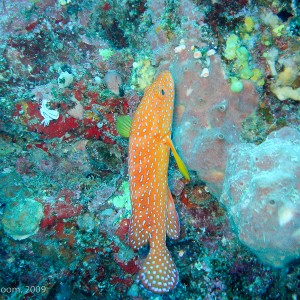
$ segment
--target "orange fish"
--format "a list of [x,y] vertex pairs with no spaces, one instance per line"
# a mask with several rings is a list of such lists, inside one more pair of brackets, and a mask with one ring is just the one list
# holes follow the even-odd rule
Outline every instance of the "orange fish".
[[[130,222],[129,239],[132,249],[138,249],[149,243],[150,251],[142,266],[139,276],[142,283],[145,287],[155,293],[165,293],[173,289],[178,281],[178,272],[169,251],[166,246],[166,235],[173,239],[178,239],[180,230],[178,218],[171,193],[168,186],[168,173],[169,157],[171,148],[180,170],[185,177],[189,179],[188,171],[176,151],[170,138],[171,134],[174,103],[174,82],[170,71],[165,71],[158,76],[152,84],[147,88],[135,114],[131,125],[129,119],[125,120],[123,128],[117,120],[117,128],[121,135],[129,137],[129,166],[130,192],[132,207],[132,217]],[[130,127],[130,134],[126,133]]]

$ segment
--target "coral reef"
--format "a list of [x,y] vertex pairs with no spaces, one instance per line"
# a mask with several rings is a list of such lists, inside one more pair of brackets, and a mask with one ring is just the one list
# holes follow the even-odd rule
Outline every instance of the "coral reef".
[[[299,86],[299,8],[296,1],[246,0],[207,1],[189,0],[164,1],[160,0],[23,0],[19,1],[1,1],[0,6],[0,285],[0,299],[250,299],[295,299],[299,298],[300,275],[298,253],[298,203],[290,190],[300,191],[293,175],[299,164],[281,160],[290,158],[299,146],[292,142],[300,125]],[[127,171],[128,141],[118,135],[115,123],[120,116],[132,116],[136,109],[146,88],[157,74],[166,69],[170,70],[175,80],[176,96],[173,132],[173,142],[190,169],[191,181],[188,185],[176,168],[174,158],[170,157],[169,184],[179,216],[181,231],[178,241],[167,240],[167,246],[179,271],[179,282],[174,290],[163,296],[156,296],[138,284],[137,275],[148,252],[147,246],[135,252],[128,246],[128,220],[131,215]],[[257,168],[243,163],[235,157],[228,161],[235,151],[241,157],[253,158],[258,151],[267,166],[267,173],[276,177],[265,178],[261,163]],[[245,184],[245,194],[238,193],[235,176],[246,168],[251,177]],[[262,224],[271,235],[259,236],[250,216]],[[219,200],[221,193],[233,230],[241,233],[236,236],[230,228],[227,215]],[[280,175],[279,165],[286,171],[286,177]],[[279,152],[277,165],[273,155],[275,150]],[[265,147],[270,144],[274,146],[273,152]],[[276,131],[287,126],[295,129]],[[243,210],[242,204],[248,205],[249,211]],[[273,189],[263,191],[264,184]],[[247,195],[252,202],[244,204]],[[234,205],[230,197],[234,197],[238,204]],[[269,255],[270,248],[274,250],[274,256]],[[254,248],[253,241],[261,248]],[[235,174],[228,174],[235,168]],[[286,197],[281,196],[286,189]]]
[[276,267],[282,267],[300,255],[299,243],[300,225],[299,219],[300,207],[300,187],[299,183],[300,165],[300,134],[296,129],[285,127],[278,131],[272,132],[264,142],[259,145],[247,144],[237,145],[230,150],[221,201],[227,208],[229,218],[236,233],[241,241],[248,247],[264,262]]

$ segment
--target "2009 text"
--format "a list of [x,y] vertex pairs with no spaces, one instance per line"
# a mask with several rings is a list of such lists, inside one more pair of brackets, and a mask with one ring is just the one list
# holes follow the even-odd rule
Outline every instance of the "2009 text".
[[45,293],[47,288],[45,287],[47,286],[26,286],[22,288],[18,287],[2,287],[0,288],[0,292],[4,294],[4,293],[8,294],[19,293],[39,293]]

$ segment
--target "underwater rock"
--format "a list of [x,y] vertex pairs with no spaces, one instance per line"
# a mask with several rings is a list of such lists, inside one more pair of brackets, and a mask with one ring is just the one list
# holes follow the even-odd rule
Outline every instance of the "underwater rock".
[[230,152],[226,169],[223,193],[220,201],[225,205],[232,227],[242,242],[264,262],[276,267],[282,267],[300,255],[300,221],[299,217],[300,209],[300,186],[299,182],[300,172],[300,134],[296,129],[285,127],[269,135],[265,142],[259,145],[243,144],[235,146]]
[[110,171],[114,173],[119,173],[122,165],[122,156],[120,150],[116,144],[112,145],[111,144],[107,144],[99,140],[95,141],[88,141],[86,148],[89,157],[92,165],[98,171]]
[[9,236],[16,240],[22,240],[27,238],[33,235],[38,231],[40,222],[43,217],[43,205],[35,200],[30,198],[25,199],[17,199],[8,203],[5,208],[2,220],[3,229]]
[[0,174],[1,187],[0,188],[0,198],[3,203],[12,201],[15,197],[22,198],[30,197],[31,193],[29,189],[24,185],[24,182],[21,175],[16,172],[11,172],[9,173],[4,173]]

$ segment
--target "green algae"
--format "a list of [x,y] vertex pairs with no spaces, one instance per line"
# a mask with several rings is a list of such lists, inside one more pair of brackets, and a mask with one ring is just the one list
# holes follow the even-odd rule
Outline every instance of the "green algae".
[[237,56],[236,51],[238,48],[240,43],[239,38],[237,35],[233,34],[229,36],[226,41],[226,46],[224,56],[229,60],[234,60],[236,57]]
[[121,195],[116,195],[110,199],[110,202],[118,209],[124,208],[128,211],[132,210],[131,209],[130,197],[129,182],[123,182],[119,190],[120,194]]
[[99,53],[102,57],[104,61],[106,61],[110,59],[115,52],[115,51],[109,48],[107,49],[99,49]]

